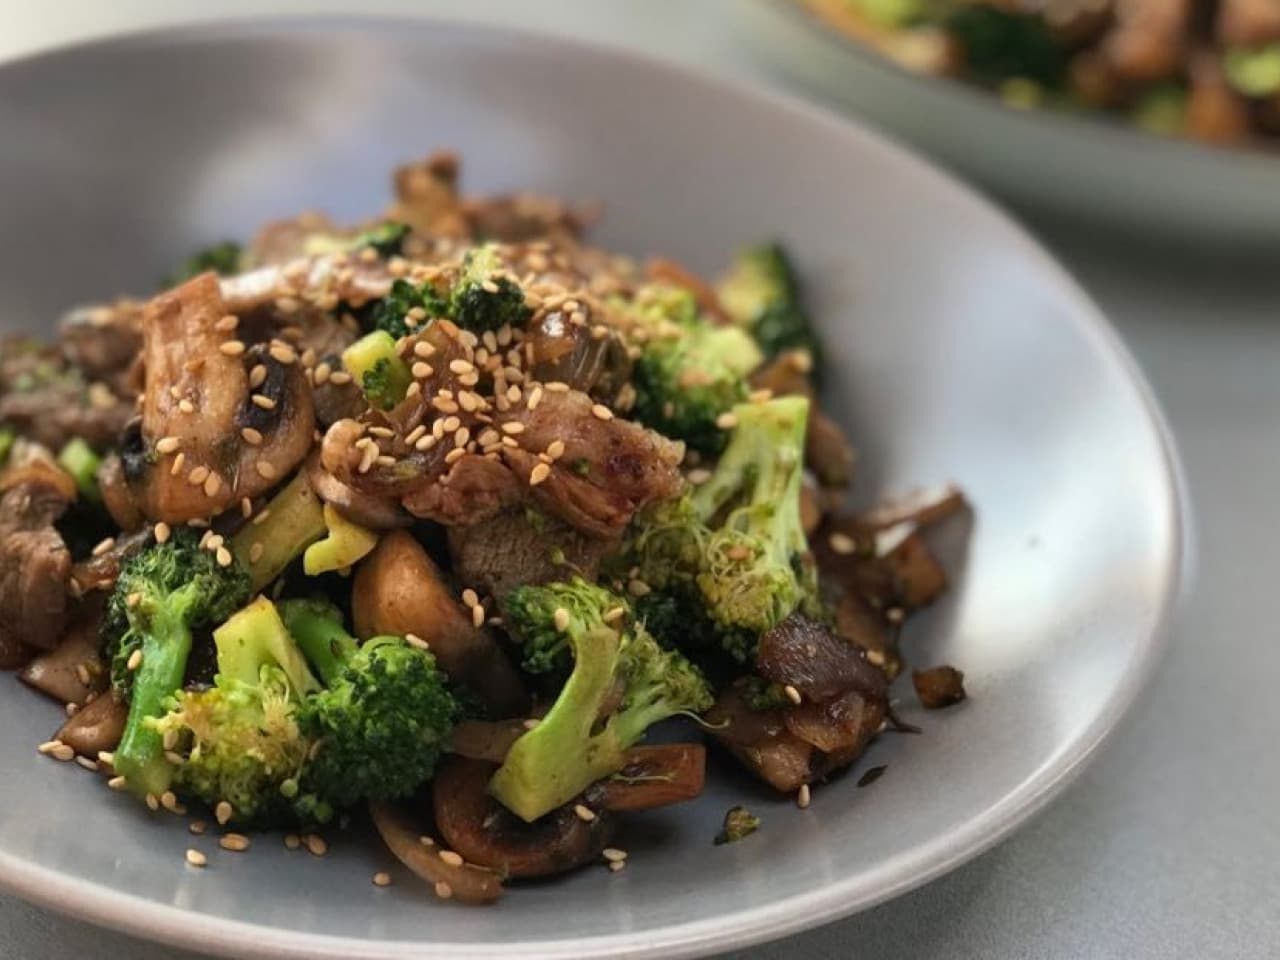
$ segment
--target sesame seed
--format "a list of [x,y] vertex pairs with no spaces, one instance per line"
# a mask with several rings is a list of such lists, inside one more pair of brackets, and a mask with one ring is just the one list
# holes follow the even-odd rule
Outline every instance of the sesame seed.
[[237,327],[240,319],[234,315],[228,314],[221,317],[214,325],[215,331],[227,333],[234,331]]
[[464,861],[461,855],[451,850],[442,850],[439,854],[440,859],[445,863],[451,866],[458,867],[462,866]]
[[458,397],[458,402],[462,409],[468,412],[474,412],[481,406],[482,400],[475,394],[470,391],[462,391]]
[[236,833],[228,833],[219,839],[219,846],[224,849],[233,852],[242,852],[248,850],[251,842],[248,837],[242,834]]
[[232,555],[225,546],[221,546],[216,549],[215,558],[218,565],[225,568],[231,566],[233,559]]
[[687,475],[688,481],[695,486],[703,484],[710,480],[712,474],[710,470],[703,468],[698,468],[690,471]]
[[107,781],[108,788],[115,790],[123,790],[127,788],[127,782],[125,776],[114,776]]
[[141,666],[143,658],[143,653],[140,648],[134,650],[127,659],[126,666],[129,671],[135,671]]
[[557,381],[553,381],[543,384],[544,388],[547,392],[556,393],[564,393],[569,392],[570,388],[567,383]]
[[535,386],[530,392],[527,402],[527,406],[530,411],[535,410],[540,403],[543,395],[543,388],[540,386]]
[[264,461],[259,461],[255,464],[256,472],[263,478],[269,480],[275,479],[278,475],[276,468],[268,462]]
[[540,462],[534,465],[530,472],[529,481],[530,486],[536,486],[546,481],[550,476],[551,472],[551,468],[548,464]]
[[857,548],[855,540],[847,534],[838,531],[830,534],[828,538],[828,542],[831,548],[836,554],[847,555],[854,553]]
[[765,403],[772,399],[773,395],[773,390],[766,388],[751,391],[747,398],[753,403]]
[[320,836],[313,834],[309,834],[302,838],[309,852],[313,855],[318,857],[326,854],[328,850],[327,842]]
[[228,340],[219,345],[219,349],[222,354],[231,357],[240,356],[245,352],[246,346],[242,341],[236,340]]
[[540,718],[529,718],[524,720],[522,726],[527,730],[535,729],[540,723]]
[[892,624],[901,624],[905,618],[905,613],[903,609],[899,607],[891,607],[885,611],[885,618]]
[[434,891],[437,896],[442,899],[448,899],[452,897],[453,891],[450,885],[443,881],[439,881],[434,886]]
[[628,855],[626,851],[617,848],[607,847],[602,850],[602,855],[604,859],[610,862],[621,862],[626,860]]
[[207,823],[203,820],[193,820],[188,826],[189,832],[194,835],[203,835],[207,829]]
[[435,845],[435,841],[430,836],[424,835],[419,835],[419,843],[425,847],[432,847]]
[[160,521],[155,524],[153,528],[153,534],[156,542],[162,544],[168,541],[171,535],[171,528],[167,523]]
[[253,542],[250,547],[248,556],[251,564],[256,564],[261,558],[265,549],[264,545],[260,542]]
[[389,873],[380,871],[374,874],[372,878],[372,881],[375,886],[384,887],[391,885],[391,878]]
[[99,557],[110,551],[115,545],[115,539],[112,537],[107,537],[94,546],[91,552],[93,557]]
[[486,615],[483,605],[478,604],[472,608],[472,619],[474,627],[479,628],[483,625]]
[[328,382],[333,371],[331,365],[326,362],[321,362],[313,369],[313,380],[316,386],[320,386]]
[[628,592],[633,596],[638,598],[648,595],[651,591],[649,585],[643,581],[638,579],[632,579],[628,584]]
[[141,600],[141,593],[136,591],[126,595],[125,602],[127,607],[131,609],[137,607]]
[[517,435],[523,433],[525,429],[524,423],[517,421],[508,421],[501,424],[501,430],[505,433],[511,435]]
[[301,839],[299,835],[291,833],[284,835],[283,842],[286,848],[290,850],[297,850],[301,845]]
[[178,408],[181,413],[188,415],[194,413],[195,409],[194,405],[190,400],[183,398],[178,403]]
[[276,309],[280,312],[286,314],[292,314],[298,311],[300,305],[298,300],[292,297],[280,297],[275,300]]
[[574,806],[573,811],[578,818],[585,822],[593,822],[596,818],[596,813],[583,804],[579,803]]
[[77,703],[68,701],[64,705],[64,711],[67,716],[74,716],[79,709],[79,705]]
[[872,649],[866,651],[865,655],[868,662],[877,667],[885,665],[886,658],[882,650]]
[[155,448],[158,453],[165,455],[174,453],[181,447],[181,439],[175,436],[165,436],[155,443]]
[[395,437],[395,432],[388,427],[375,426],[368,427],[368,433],[373,436],[386,439]]
[[416,634],[411,633],[407,633],[404,638],[410,646],[420,650],[429,650],[429,644]]
[[182,472],[185,461],[185,453],[180,451],[176,456],[170,470],[170,476],[176,477]]
[[811,797],[809,785],[806,783],[801,785],[797,793],[796,798],[797,806],[801,809],[807,808],[810,804]]
[[195,867],[204,867],[207,863],[207,857],[201,852],[195,849],[187,849],[185,855],[185,859],[188,864]]
[[261,525],[271,514],[270,507],[264,509],[255,516],[251,522],[254,525]]
[[464,359],[459,358],[450,361],[449,366],[450,371],[459,375],[467,375],[476,371],[475,366],[470,362]]
[[248,380],[251,388],[255,389],[260,386],[265,382],[268,372],[264,364],[257,364],[251,369]]
[[268,352],[272,358],[283,365],[291,365],[296,362],[298,358],[297,353],[294,349],[286,344],[280,343],[273,343]]
[[203,487],[204,492],[206,496],[212,498],[216,496],[221,489],[222,483],[221,479],[218,474],[211,472],[205,481]]
[[611,410],[602,404],[597,403],[592,406],[592,415],[603,421],[608,421],[613,419],[613,414]]
[[624,870],[627,862],[624,860],[620,861],[609,862],[608,869],[612,872],[616,873]]
[[477,605],[479,601],[478,596],[475,590],[470,588],[463,589],[461,596],[462,602],[470,609]]
[[422,358],[428,358],[435,354],[436,349],[432,343],[423,340],[419,340],[414,344],[413,351],[416,356]]
[[784,692],[788,699],[794,704],[800,704],[802,700],[801,694],[795,686],[788,684],[784,686]]
[[216,804],[214,812],[217,821],[219,825],[225,825],[231,818],[234,812],[230,803],[222,799]]
[[415,450],[422,452],[428,451],[438,442],[438,438],[433,435],[429,434],[418,439],[414,444]]
[[75,671],[77,678],[82,685],[88,686],[91,681],[91,676],[88,668],[85,663],[80,663],[75,666]]
[[463,448],[459,447],[455,447],[446,454],[444,461],[446,465],[450,465],[456,462],[466,455],[467,451]]
[[276,401],[262,394],[252,394],[251,399],[252,403],[262,409],[267,410],[274,410],[277,406]]
[[59,741],[47,753],[55,759],[64,762],[73,760],[75,757],[75,752],[72,747]]
[[397,463],[396,458],[390,455],[378,455],[375,460],[375,464],[381,467],[392,467]]
[[470,429],[464,426],[458,429],[454,435],[454,443],[455,447],[465,447],[470,440]]
[[170,790],[166,790],[160,797],[160,803],[163,808],[172,812],[179,812],[178,808],[181,806],[178,801],[176,795]]
[[414,378],[419,379],[425,379],[433,375],[434,369],[432,366],[422,361],[416,361],[411,368],[411,372]]
[[353,378],[350,373],[341,370],[333,372],[329,378],[330,382],[336,385],[341,386],[351,383]]
[[520,387],[513,383],[507,389],[505,393],[505,398],[512,404],[518,403],[522,398],[522,392]]
[[210,470],[207,466],[201,465],[196,465],[188,474],[187,478],[189,483],[194,486],[202,486],[210,474]]
[[154,812],[159,810],[159,802],[157,797],[152,793],[147,793],[145,796],[144,801],[147,807]]
[[562,439],[556,439],[549,444],[546,450],[547,455],[553,459],[559,459],[565,453],[565,445]]
[[717,427],[724,430],[732,429],[736,427],[738,422],[736,415],[731,412],[727,412],[718,416],[715,422]]

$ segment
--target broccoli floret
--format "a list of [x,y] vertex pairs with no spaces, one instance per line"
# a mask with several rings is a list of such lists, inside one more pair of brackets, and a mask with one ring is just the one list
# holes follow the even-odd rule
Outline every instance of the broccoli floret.
[[393,283],[388,294],[375,302],[366,314],[368,328],[385,331],[395,340],[408,335],[413,331],[407,318],[409,311],[416,307],[421,308],[428,318],[447,317],[451,311],[448,299],[443,296],[428,282],[417,285],[403,279],[397,279]]
[[192,631],[219,623],[249,598],[249,577],[237,563],[220,567],[212,551],[201,549],[195,532],[185,528],[176,530],[165,543],[151,545],[129,560],[122,568],[107,607],[100,635],[105,657],[110,661],[113,685],[130,698],[130,711],[113,765],[134,793],[160,795],[169,787],[173,770],[164,757],[161,734],[146,721],[164,714],[166,701],[181,687],[192,643]]
[[[148,724],[160,737],[169,737],[184,760],[176,769],[175,782],[182,791],[214,807],[224,800],[231,805],[233,818],[241,822],[269,822],[297,818],[293,812],[300,798],[299,780],[312,744],[299,725],[298,710],[303,697],[320,687],[270,601],[261,597],[232,616],[213,633],[219,668],[212,688],[179,692],[165,715]],[[308,819],[324,820],[329,817],[307,798]]]
[[488,244],[471,249],[464,257],[461,273],[450,292],[449,315],[462,328],[478,334],[488,331],[495,331],[506,325],[519,328],[526,322],[531,312],[524,302],[524,294],[518,284],[503,273],[495,244]]
[[457,706],[431,653],[408,644],[402,637],[378,636],[360,644],[344,629],[341,612],[325,601],[291,600],[279,605],[282,618],[325,686],[303,702],[299,720],[303,732],[317,744],[303,777],[302,792],[340,809],[363,799],[390,800],[409,796],[432,775],[443,744],[457,716]]
[[[556,657],[557,644],[549,640],[556,631],[564,634],[573,658],[572,670],[553,706],[537,725],[518,739],[490,783],[490,792],[514,813],[531,822],[567,802],[592,783],[624,768],[626,750],[639,740],[651,725],[676,714],[706,710],[714,699],[702,674],[679,653],[664,650],[641,625],[624,623],[626,606],[621,597],[577,577],[567,582],[517,588],[518,597],[506,605],[513,633],[539,649],[541,658]],[[624,688],[618,707],[605,718],[600,713],[620,680]]]
[[96,477],[102,461],[98,455],[82,438],[76,437],[68,441],[62,448],[58,455],[57,462],[73,479],[81,497],[95,503],[102,500]]
[[395,338],[384,330],[378,330],[363,337],[345,350],[342,356],[344,366],[361,385],[370,406],[384,410],[390,410],[403,400],[413,379],[411,369],[397,351]]
[[520,586],[510,591],[503,600],[502,607],[504,616],[520,639],[523,668],[533,674],[554,673],[571,666],[573,658],[570,635],[575,632],[580,634],[608,616],[611,621],[626,614],[626,605],[606,589],[576,578],[571,582],[550,587]]
[[198,251],[182,262],[164,282],[166,288],[174,287],[204,272],[211,271],[223,276],[235,273],[241,269],[242,247],[233,241],[225,241]]
[[725,815],[721,831],[716,835],[713,842],[716,846],[739,841],[757,831],[761,823],[760,818],[752,813],[745,807],[739,805],[730,808]]
[[820,360],[821,346],[802,298],[795,272],[784,248],[779,244],[770,244],[743,250],[716,289],[721,303],[733,319],[751,333],[766,357],[772,358],[788,350],[807,350],[816,364]]
[[410,227],[402,222],[387,221],[375,227],[358,234],[351,244],[353,251],[371,247],[384,259],[401,254],[405,240],[410,232]]
[[1043,16],[1010,11],[983,4],[960,4],[944,18],[945,29],[960,44],[968,74],[982,83],[996,84],[1014,77],[1029,79],[1045,87],[1055,87],[1063,80],[1067,66],[1066,51]]
[[694,299],[688,291],[672,290],[663,297],[646,296],[643,291],[636,301],[640,311],[638,326],[645,332],[641,353],[635,364],[632,380],[636,395],[632,416],[637,420],[669,437],[684,440],[690,447],[711,455],[722,450],[728,436],[717,424],[717,419],[748,397],[747,375],[762,362],[762,354],[751,335],[737,326],[716,327],[698,317]]
[[[817,583],[799,511],[808,400],[802,397],[786,397],[734,407],[737,426],[710,478],[687,496],[655,506],[642,516],[626,552],[626,560],[639,567],[640,578],[674,604],[668,617],[683,616],[696,640],[681,642],[683,648],[692,649],[702,631],[696,608],[711,622],[720,647],[741,664],[753,663],[758,637],[797,609],[821,614]],[[700,605],[691,599],[695,589]]]

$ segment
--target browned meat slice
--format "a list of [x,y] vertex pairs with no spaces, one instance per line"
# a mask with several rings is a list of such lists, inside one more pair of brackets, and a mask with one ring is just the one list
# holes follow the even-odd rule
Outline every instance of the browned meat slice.
[[966,699],[966,692],[963,685],[964,673],[949,665],[943,665],[913,672],[912,681],[921,704],[927,709],[941,709],[958,703]]
[[256,233],[245,251],[245,260],[255,267],[283,265],[308,255],[307,238],[319,234],[340,235],[342,230],[324,214],[312,211],[303,213],[291,219],[266,222]]
[[604,538],[617,537],[638,509],[648,503],[678,495],[684,483],[678,468],[684,453],[683,446],[637,424],[616,417],[585,394],[572,390],[544,391],[532,409],[528,398],[496,418],[503,432],[514,439],[514,445],[503,444],[500,455],[522,481],[531,485],[533,498],[540,507],[588,535]]
[[60,342],[63,354],[71,365],[79,369],[87,379],[107,382],[121,397],[135,392],[134,367],[140,355],[142,343],[142,301],[123,300],[113,304],[78,308],[67,313],[61,321]]
[[534,194],[519,193],[482,198],[469,198],[462,201],[460,209],[471,236],[509,243],[516,243],[542,239],[561,247],[571,245],[580,237],[586,217],[556,199]]
[[483,522],[449,527],[448,534],[454,573],[462,584],[472,587],[481,594],[500,598],[515,586],[551,582],[575,573],[589,580],[595,580],[602,557],[616,546],[616,542],[585,537],[557,520],[522,508],[506,511]]
[[1192,0],[1117,0],[1115,11],[1115,24],[1102,43],[1102,51],[1108,65],[1121,80],[1130,83],[1151,83],[1173,76],[1181,67],[1189,39],[1192,14]]
[[1217,37],[1225,46],[1257,46],[1280,40],[1280,5],[1273,0],[1220,0],[1217,15]]
[[470,453],[461,457],[448,467],[448,472],[437,482],[424,485],[404,496],[402,503],[405,509],[416,517],[432,520],[451,528],[455,527],[471,529],[477,525],[488,526],[510,506],[520,501],[526,488],[501,461],[488,455]]
[[311,446],[314,420],[310,388],[296,355],[282,344],[260,345],[248,350],[233,332],[238,321],[226,311],[216,276],[209,272],[155,298],[146,306],[144,327],[146,382],[141,418],[126,433],[122,451],[126,478],[143,514],[150,519],[177,522],[217,515],[243,497],[253,498],[272,488],[300,463]]
[[129,533],[116,536],[108,549],[101,550],[73,565],[71,577],[73,594],[85,594],[95,591],[107,591],[113,587],[124,562],[138,552],[152,540],[153,530],[149,527]]
[[76,492],[70,478],[59,470],[42,450],[28,446],[13,452],[14,463],[0,477],[0,667],[15,667],[29,659],[31,648],[52,649],[62,637],[68,611],[68,581],[72,559],[63,539],[53,525],[73,500]]

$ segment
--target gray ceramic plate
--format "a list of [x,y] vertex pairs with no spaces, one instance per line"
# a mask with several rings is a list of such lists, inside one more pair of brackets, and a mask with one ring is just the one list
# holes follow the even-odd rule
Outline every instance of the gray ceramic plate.
[[1207,249],[1229,245],[1271,250],[1280,236],[1280,153],[1210,148],[1193,142],[1152,136],[1103,118],[1010,109],[990,94],[953,81],[915,74],[892,65],[861,44],[826,26],[792,0],[737,0],[738,19],[755,52],[801,85],[948,163],[1010,198],[1056,212]]
[[[625,839],[632,865],[618,876],[597,869],[517,891],[484,911],[437,902],[400,870],[386,890],[369,883],[392,860],[362,834],[335,836],[327,859],[287,852],[276,837],[261,837],[247,855],[220,854],[209,836],[195,841],[212,859],[202,872],[182,863],[192,839],[176,817],[148,814],[76,767],[38,757],[34,748],[57,724],[59,711],[6,678],[0,702],[0,883],[23,896],[110,926],[208,951],[278,957],[669,957],[701,954],[783,935],[877,903],[952,868],[1008,833],[1075,775],[1132,699],[1152,663],[1180,567],[1179,501],[1172,449],[1146,387],[1112,331],[1075,284],[1018,228],[970,192],[880,138],[790,103],[735,90],[695,74],[576,44],[437,24],[329,22],[161,33],[71,49],[0,68],[0,195],[3,206],[0,311],[6,329],[47,330],[62,307],[118,291],[145,291],[188,249],[311,205],[353,218],[382,204],[388,168],[440,144],[463,150],[470,189],[528,187],[607,204],[600,239],[637,254],[664,251],[705,272],[717,269],[739,243],[776,234],[792,245],[830,348],[830,402],[863,450],[862,496],[951,478],[964,486],[979,509],[967,550],[952,550],[958,581],[948,600],[912,626],[909,649],[918,662],[957,664],[967,672],[972,701],[947,713],[922,715],[905,689],[901,709],[925,734],[883,737],[862,765],[889,764],[875,786],[858,790],[856,773],[818,791],[806,812],[718,766],[700,802],[637,819]],[[747,842],[719,848],[710,843],[725,808],[742,801],[759,811],[766,826]]]

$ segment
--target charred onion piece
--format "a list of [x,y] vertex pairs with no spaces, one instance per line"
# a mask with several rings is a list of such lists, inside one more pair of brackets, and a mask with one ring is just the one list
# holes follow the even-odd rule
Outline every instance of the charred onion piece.
[[359,565],[352,591],[353,616],[357,633],[362,639],[381,634],[415,634],[427,642],[441,667],[451,678],[476,692],[500,717],[522,714],[528,702],[518,675],[492,635],[473,624],[471,613],[463,607],[421,545],[406,531],[393,531],[384,535],[371,555]]
[[757,670],[765,678],[779,684],[795,688],[804,700],[825,703],[852,690],[880,700],[887,699],[887,683],[884,673],[867,661],[865,651],[836,634],[828,626],[794,613],[761,637],[757,659]]
[[435,820],[442,839],[466,860],[486,866],[505,877],[528,878],[548,876],[566,872],[596,859],[609,841],[613,827],[612,817],[599,813],[590,821],[583,820],[568,804],[529,824],[509,811],[488,793],[488,783],[498,765],[453,755],[440,766],[433,782],[433,803]]
[[699,796],[704,788],[706,750],[701,744],[665,744],[631,748],[627,753],[627,763],[618,773],[591,786],[583,796],[591,808],[622,812],[650,809],[692,800]]
[[963,684],[964,676],[963,672],[949,665],[943,665],[913,672],[912,677],[913,686],[922,705],[927,709],[941,709],[963,701],[967,695]]
[[447,886],[448,895],[466,903],[479,904],[491,903],[501,897],[503,890],[501,879],[492,871],[467,863],[455,867],[441,859],[438,847],[424,845],[411,819],[399,809],[387,803],[370,803],[369,807],[372,820],[381,837],[393,855],[411,871],[435,887],[439,896]]

